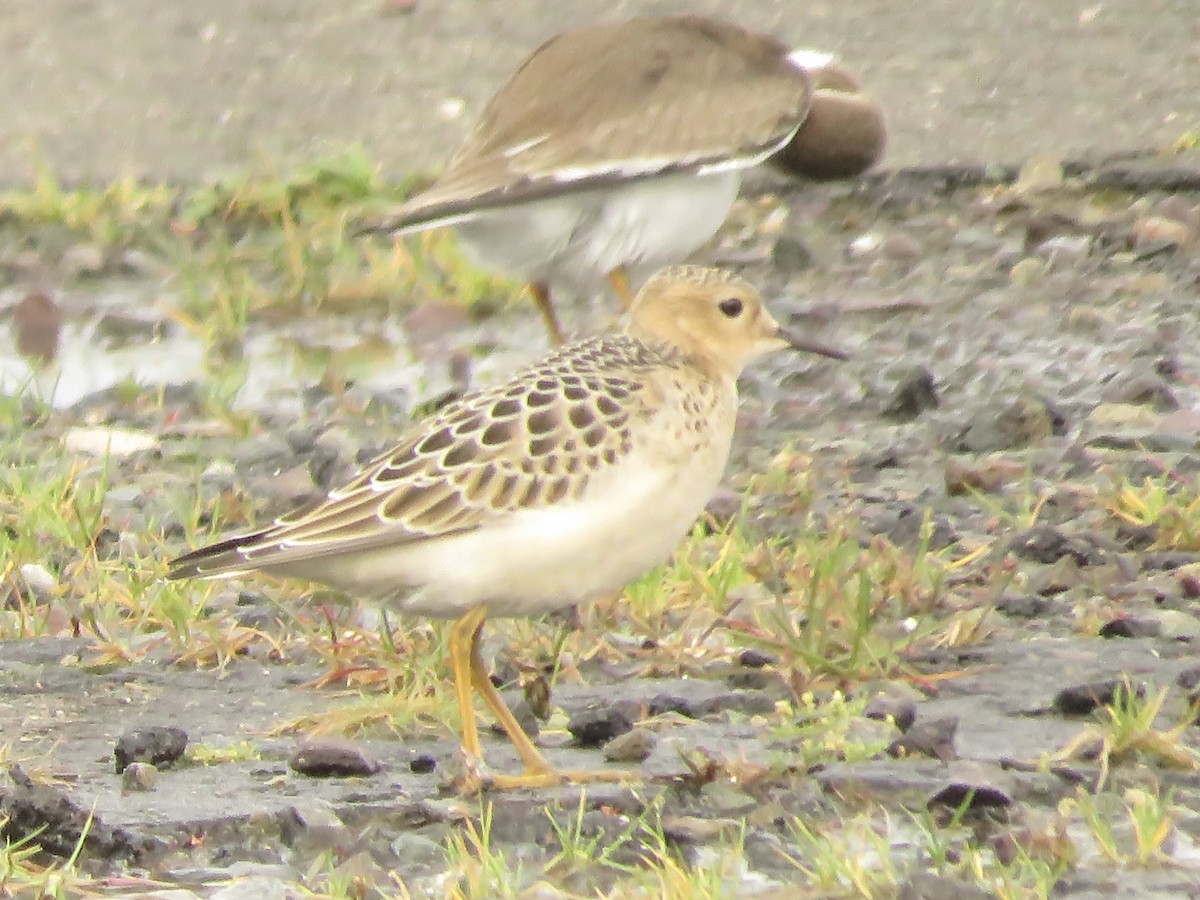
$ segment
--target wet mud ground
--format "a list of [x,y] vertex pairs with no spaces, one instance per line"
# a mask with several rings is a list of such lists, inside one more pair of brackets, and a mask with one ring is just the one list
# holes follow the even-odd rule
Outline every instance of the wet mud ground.
[[[959,809],[992,859],[1012,845],[1036,857],[1059,826],[1072,849],[1054,880],[1056,896],[1184,896],[1200,890],[1195,834],[1200,826],[1200,738],[1189,705],[1200,676],[1200,564],[1195,303],[1200,299],[1196,195],[1154,160],[1066,176],[1046,161],[1030,163],[1009,183],[978,182],[979,172],[877,176],[852,185],[797,187],[760,179],[706,258],[740,268],[767,292],[777,313],[852,352],[848,364],[771,359],[748,377],[730,485],[750,488],[742,528],[785,544],[835,532],[867,556],[936,561],[938,580],[878,583],[865,635],[883,661],[823,666],[803,657],[803,638],[847,611],[806,608],[803,590],[783,570],[762,571],[721,598],[722,615],[694,618],[685,597],[658,625],[581,614],[588,636],[607,649],[558,672],[542,743],[554,763],[579,768],[604,766],[608,740],[635,725],[645,741],[644,784],[583,791],[589,827],[635,858],[646,848],[621,828],[652,811],[673,852],[702,862],[738,831],[742,868],[722,876],[733,894],[769,894],[819,882],[789,823],[798,819],[831,836],[864,815],[885,836],[897,870],[868,893],[925,897],[968,888],[961,872],[934,865],[918,839],[888,817]],[[210,610],[280,640],[255,639],[216,666],[167,640],[122,659],[105,656],[103,632],[9,640],[0,645],[1,723],[15,769],[0,799],[6,814],[50,823],[40,840],[65,855],[78,838],[81,811],[96,811],[86,867],[128,893],[162,882],[203,895],[299,890],[318,859],[369,891],[439,893],[447,882],[446,841],[487,807],[445,788],[457,744],[447,726],[426,719],[390,729],[386,714],[342,744],[317,743],[317,774],[301,774],[291,760],[309,732],[358,690],[314,685],[338,666],[311,644],[287,642],[297,610],[319,622],[319,607],[294,602],[301,593],[250,580],[205,596]],[[259,520],[344,473],[409,418],[394,392],[331,395],[318,378],[299,387],[307,408],[258,399],[250,436],[215,427],[193,384],[126,394],[105,389],[28,420],[45,448],[67,447],[82,426],[125,429],[154,441],[110,462],[102,540],[118,548],[149,530],[165,551],[183,548],[173,519],[195,494],[231,493],[245,502],[233,521]],[[1100,788],[1102,797],[1169,796],[1171,837],[1145,866],[1115,864],[1061,804]],[[526,889],[559,845],[545,810],[568,822],[581,801],[578,788],[491,795],[492,843],[525,860]],[[191,743],[227,751],[205,764],[164,761],[148,791],[113,772],[113,747],[131,730],[182,727]],[[441,337],[461,349],[485,342],[508,360],[537,352],[537,319],[522,305],[471,324],[453,320]],[[543,665],[562,622],[493,628],[497,671],[519,703],[512,671]],[[1144,730],[1171,737],[1130,748],[1102,743],[1122,690],[1162,704]],[[793,640],[765,640],[755,612],[782,603],[794,621]],[[840,699],[854,703],[839,726],[815,717],[824,749],[799,724]],[[516,769],[516,756],[495,735],[485,745],[495,770]],[[333,606],[329,629],[348,628],[371,612]],[[553,889],[591,891],[616,877],[595,872]],[[78,288],[68,320],[87,321],[86,297],[104,278]],[[403,395],[409,405],[441,390],[436,379]],[[601,326],[604,310],[574,307],[576,321]],[[251,322],[249,331],[289,329],[285,322]],[[712,514],[727,518],[738,504],[725,497]],[[46,568],[66,579],[69,565],[48,558]]]
[[[1188,2],[1083,6],[1015,2],[958,14],[928,2],[884,18],[874,4],[809,4],[805,21],[775,3],[743,3],[746,23],[844,53],[885,101],[894,134],[886,172],[850,185],[802,187],[759,177],[706,260],[737,266],[763,287],[776,311],[853,352],[846,365],[771,360],[750,373],[730,485],[751,494],[743,521],[750,534],[796,544],[830,533],[877,559],[934,561],[930,580],[874,571],[869,649],[856,658],[832,639],[826,664],[804,657],[804,636],[821,632],[800,585],[762,560],[715,615],[695,615],[688,595],[654,624],[612,608],[580,616],[587,639],[555,678],[541,744],[557,764],[603,766],[608,734],[632,725],[642,736],[644,784],[586,790],[584,831],[625,865],[654,857],[655,835],[696,870],[717,872],[717,896],[971,896],[978,883],[1001,896],[1192,896],[1200,891],[1200,732],[1191,724],[1200,631],[1200,466],[1196,305],[1200,298],[1200,200],[1195,153],[1155,154],[1194,127],[1195,18]],[[471,881],[446,849],[487,807],[442,788],[457,745],[437,708],[390,728],[388,695],[364,679],[347,690],[329,643],[288,639],[337,629],[347,643],[379,628],[379,612],[334,604],[328,616],[298,589],[250,580],[230,591],[194,592],[214,619],[261,633],[219,665],[148,629],[136,640],[90,627],[86,578],[73,585],[75,555],[49,540],[44,595],[16,582],[51,634],[0,643],[0,740],[11,768],[0,811],[61,858],[72,853],[89,810],[96,810],[81,868],[109,893],[175,896],[401,895],[440,896]],[[172,277],[149,265],[89,265],[87,252],[35,231],[5,237],[0,315],[6,321],[32,282],[54,284],[66,318],[62,357],[98,375],[58,379],[60,405],[22,418],[31,468],[69,453],[87,479],[101,481],[85,428],[118,428],[148,442],[111,461],[94,535],[113,559],[180,550],[221,498],[227,526],[262,519],[337,478],[395,434],[417,406],[469,381],[500,377],[543,347],[536,317],[518,304],[500,314],[396,319],[322,314],[249,323],[243,344],[253,378],[239,396],[254,425],[241,431],[214,413],[205,386],[222,366],[176,328]],[[7,183],[22,182],[36,157],[69,183],[103,183],[125,174],[197,183],[264,157],[302,160],[360,139],[392,178],[439,163],[496,81],[530,46],[566,25],[526,5],[418,4],[415,15],[385,15],[376,3],[184,22],[164,4],[75,4],[48,18],[41,3],[9,3],[0,14],[13,104],[0,143]],[[569,788],[491,795],[491,843],[522,869],[510,893],[591,895],[628,876],[616,867],[545,868],[564,843],[549,821],[573,822],[582,792]],[[562,622],[496,625],[488,645],[514,702],[522,696],[513,676],[552,661]],[[343,744],[319,744],[328,765],[376,772],[348,777],[300,774],[290,763],[308,733],[332,728],[360,686],[385,712]],[[124,734],[174,727],[213,756],[161,761],[143,784],[114,772],[113,751]],[[1163,704],[1136,744],[1119,745],[1109,724],[1125,689]],[[331,389],[323,367],[367,331],[378,345],[350,388]],[[819,842],[797,836],[796,821],[874,873],[860,886],[844,870],[825,876]],[[1170,834],[1141,860],[1135,815],[1162,800]],[[1102,799],[1118,851],[1107,853],[1079,798]],[[435,636],[399,625],[402,672],[407,649],[441,653]],[[25,375],[8,333],[0,334],[5,392]],[[961,807],[942,855],[920,817],[943,821]],[[787,640],[761,628],[779,601],[793,618]],[[485,747],[497,771],[517,765],[504,740],[491,735]],[[319,363],[301,365],[279,349],[290,341],[318,349]],[[580,331],[605,325],[604,309],[571,310]],[[3,633],[18,634],[21,605],[9,591]],[[93,78],[66,79],[62,58],[80,58]],[[128,370],[164,391],[115,388]],[[592,746],[581,746],[568,727],[590,717]],[[392,49],[411,39],[412,60],[399,66]],[[726,496],[713,513],[724,520],[737,506]],[[977,851],[989,875],[969,875]],[[1051,160],[1079,160],[1063,177]]]

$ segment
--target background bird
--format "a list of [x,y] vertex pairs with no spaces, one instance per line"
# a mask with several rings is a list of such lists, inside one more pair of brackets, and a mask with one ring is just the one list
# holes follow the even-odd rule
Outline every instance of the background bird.
[[[454,225],[469,256],[478,266],[526,279],[554,344],[562,344],[563,330],[551,301],[551,289],[591,297],[607,281],[628,309],[633,287],[658,267],[683,261],[718,232],[737,195],[743,171],[776,155],[795,139],[814,103],[814,75],[838,69],[827,54],[796,53],[774,38],[716,19],[688,14],[604,22],[559,35],[535,50],[491,99],[471,133],[434,184],[364,230],[405,233]],[[882,115],[875,101],[853,102],[845,79],[833,78],[815,94],[830,109],[819,120],[826,124],[802,153],[784,159],[785,169],[803,175],[808,162],[819,161],[814,170],[866,168],[882,152]]]
[[230,576],[257,571],[309,579],[419,615],[454,619],[449,651],[462,725],[462,748],[469,761],[483,760],[471,696],[477,691],[510,737],[526,767],[524,775],[492,777],[497,788],[624,777],[615,772],[557,772],[533,745],[491,683],[478,646],[485,617],[540,615],[612,591],[666,559],[697,518],[723,474],[733,437],[737,406],[736,380],[745,365],[762,354],[790,347],[841,359],[843,354],[780,328],[750,283],[720,270],[681,267],[658,274],[636,295],[627,330],[603,334],[565,347],[499,385],[459,400],[410,430],[396,446],[319,504],[285,516],[265,529],[198,549],[171,563],[170,578]]

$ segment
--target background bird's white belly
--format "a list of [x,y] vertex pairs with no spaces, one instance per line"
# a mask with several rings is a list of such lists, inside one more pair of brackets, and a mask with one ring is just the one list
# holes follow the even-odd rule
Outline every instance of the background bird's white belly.
[[737,169],[701,175],[682,173],[585,190],[505,208],[482,210],[455,224],[471,258],[480,267],[503,271],[533,281],[541,281],[581,296],[590,296],[602,289],[605,276],[618,267],[632,268],[635,283],[662,266],[683,260],[713,236],[725,220],[738,192],[741,174]]
[[[345,574],[368,593],[385,599],[404,612],[437,617],[455,617],[484,602],[493,616],[528,615],[551,611],[619,587],[668,558],[702,510],[717,484],[724,466],[725,451],[714,447],[712,452],[699,454],[681,470],[659,463],[624,471],[598,484],[579,502],[517,513],[482,530],[413,545],[402,549],[360,555]],[[416,590],[400,590],[405,583]]]

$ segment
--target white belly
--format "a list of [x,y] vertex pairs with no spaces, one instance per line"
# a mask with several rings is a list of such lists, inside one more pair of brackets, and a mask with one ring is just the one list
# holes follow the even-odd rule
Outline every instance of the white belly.
[[581,191],[504,208],[480,211],[456,226],[469,256],[481,268],[498,271],[532,282],[544,282],[578,296],[591,297],[603,290],[604,278],[617,267],[624,267],[635,284],[665,265],[682,262],[718,232],[736,197],[742,175],[739,169],[701,175],[678,174]]

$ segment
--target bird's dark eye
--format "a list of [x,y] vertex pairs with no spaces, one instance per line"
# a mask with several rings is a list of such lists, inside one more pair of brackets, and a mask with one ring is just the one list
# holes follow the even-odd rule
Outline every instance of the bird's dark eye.
[[721,313],[725,316],[732,319],[738,317],[743,311],[744,305],[741,299],[735,297],[723,300],[719,302],[718,307]]

